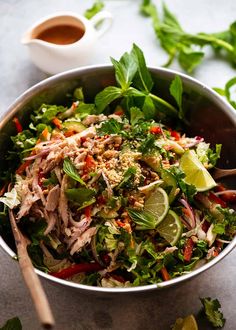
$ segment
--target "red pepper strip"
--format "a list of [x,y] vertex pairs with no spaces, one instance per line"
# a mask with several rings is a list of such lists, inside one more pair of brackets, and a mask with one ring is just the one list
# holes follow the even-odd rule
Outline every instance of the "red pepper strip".
[[172,137],[175,137],[173,138],[177,141],[179,141],[181,136],[180,135],[177,131],[173,130],[170,130],[170,133]]
[[202,229],[206,234],[210,226],[210,223],[208,221],[204,221],[201,227],[202,227]]
[[192,239],[190,238],[192,237],[188,238],[185,244],[184,249],[184,261],[189,262],[191,259],[193,251],[194,243]]
[[114,113],[114,114],[119,116],[123,116],[124,112],[125,111],[121,108],[117,109]]
[[88,206],[84,208],[84,213],[86,217],[87,218],[91,218],[91,205]]
[[31,160],[27,160],[23,163],[22,163],[16,171],[16,175],[17,174],[21,175],[31,163],[33,161]]
[[13,120],[14,123],[16,128],[18,134],[19,133],[23,131],[23,130],[22,126],[18,118],[16,117],[14,117]]
[[162,129],[158,126],[154,126],[149,128],[151,129],[149,130],[151,134],[162,134]]
[[165,281],[171,280],[170,279],[171,277],[170,276],[165,266],[164,265],[160,271],[163,279]]
[[222,208],[226,208],[227,206],[227,204],[220,198],[213,193],[211,191],[209,194],[209,198],[212,202],[216,202],[215,203],[220,205]]
[[84,174],[85,174],[95,169],[95,165],[96,165],[94,158],[90,155],[87,155],[85,159],[85,163]]
[[70,277],[79,273],[83,273],[94,272],[104,269],[103,268],[99,263],[95,262],[93,263],[87,263],[75,264],[58,272],[54,272],[48,273],[51,275],[58,278],[62,279],[66,279]]

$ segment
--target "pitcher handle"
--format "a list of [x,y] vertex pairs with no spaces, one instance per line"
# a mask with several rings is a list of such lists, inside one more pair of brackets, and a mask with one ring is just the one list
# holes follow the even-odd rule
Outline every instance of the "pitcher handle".
[[93,17],[90,20],[96,32],[98,37],[101,37],[110,27],[112,23],[113,19],[113,17],[111,13],[107,11],[102,11],[98,13]]

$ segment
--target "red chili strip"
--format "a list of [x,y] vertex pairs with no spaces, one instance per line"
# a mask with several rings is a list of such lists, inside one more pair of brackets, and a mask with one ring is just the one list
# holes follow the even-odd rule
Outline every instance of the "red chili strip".
[[18,118],[16,117],[14,117],[13,120],[14,123],[17,131],[17,133],[21,133],[23,130],[23,128]]
[[216,202],[215,203],[220,205],[222,208],[226,208],[227,206],[227,204],[220,198],[213,193],[211,191],[209,194],[209,198],[212,202]]
[[162,129],[158,126],[154,126],[149,128],[151,129],[149,130],[151,134],[162,134]]
[[174,130],[170,130],[171,137],[172,137],[177,141],[179,141],[181,136],[180,133]]
[[164,265],[160,271],[163,279],[165,281],[167,281],[171,279],[171,278],[165,266]]
[[61,279],[66,279],[70,277],[79,273],[84,273],[95,272],[103,269],[103,268],[99,263],[95,262],[93,263],[87,263],[75,264],[58,272],[52,272],[48,274]]
[[194,243],[191,237],[189,238],[188,238],[185,244],[184,249],[184,261],[189,262],[191,259],[193,251]]

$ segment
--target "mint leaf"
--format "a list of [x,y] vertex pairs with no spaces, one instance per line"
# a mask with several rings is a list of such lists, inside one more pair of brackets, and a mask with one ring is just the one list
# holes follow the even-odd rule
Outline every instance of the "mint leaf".
[[113,65],[115,70],[115,74],[117,83],[121,86],[122,90],[126,90],[131,84],[134,77],[137,71],[138,66],[135,58],[132,53],[128,54],[129,53],[124,53],[124,54],[120,59],[120,61],[114,60],[116,59],[111,58],[111,61]]
[[135,222],[137,226],[136,227],[137,230],[150,230],[155,229],[156,225],[156,221],[154,216],[152,216],[149,212],[128,208],[127,210],[129,215],[134,222]]
[[131,52],[131,54],[133,54],[136,59],[138,68],[137,73],[135,77],[134,85],[136,88],[140,90],[149,93],[153,86],[153,81],[150,73],[147,68],[146,63],[142,50],[135,44],[133,44],[133,48]]
[[10,319],[5,323],[3,327],[0,328],[0,330],[22,330],[22,325],[20,319],[17,317],[13,317],[15,318]]
[[134,167],[129,167],[126,171],[123,176],[123,179],[118,186],[118,188],[121,188],[132,189],[134,185],[133,186],[134,177],[136,173],[136,168]]
[[104,3],[101,1],[95,1],[92,7],[86,10],[84,14],[84,15],[87,19],[91,19],[94,16],[104,8]]
[[176,57],[178,60],[180,65],[186,70],[190,72],[198,65],[200,64],[205,54],[203,47],[206,46],[210,46],[216,53],[222,50],[226,53],[228,61],[235,65],[236,43],[236,22],[232,23],[227,31],[209,34],[205,33],[190,34],[184,31],[176,16],[168,9],[166,5],[163,6],[163,16],[160,20],[155,4],[150,0],[143,0],[143,1],[140,7],[140,11],[144,16],[151,17],[152,19],[154,30],[157,37],[160,41],[162,48],[169,54],[169,58],[165,66],[169,66]]
[[102,113],[105,108],[112,102],[117,99],[123,96],[121,88],[119,88],[114,86],[110,86],[108,87],[107,87],[102,91],[97,94],[95,98],[95,102],[96,108],[97,108],[96,113]]
[[76,203],[80,205],[78,206],[80,206],[84,205],[82,204],[89,201],[95,196],[95,190],[86,188],[73,188],[65,190],[66,197],[71,201]]
[[200,298],[200,300],[203,306],[205,314],[206,314],[207,318],[211,324],[215,327],[220,327],[221,329],[224,325],[226,320],[224,318],[223,313],[218,309],[221,308],[221,304],[219,303],[218,299],[214,299],[214,300],[208,297],[209,298]]
[[65,158],[63,164],[63,171],[70,177],[81,184],[82,185],[86,185],[84,181],[83,181],[78,173],[78,172],[75,166],[71,161],[69,158]]
[[179,118],[182,119],[184,118],[184,115],[182,105],[182,98],[183,90],[182,81],[180,77],[176,75],[174,79],[171,83],[170,88],[170,93],[174,98],[179,108]]
[[204,52],[200,51],[194,51],[190,48],[182,48],[179,53],[178,60],[180,64],[183,69],[190,73],[202,62],[204,56]]

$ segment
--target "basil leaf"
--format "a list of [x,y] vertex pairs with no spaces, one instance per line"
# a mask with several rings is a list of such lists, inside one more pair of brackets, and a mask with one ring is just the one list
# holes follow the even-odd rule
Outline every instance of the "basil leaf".
[[69,158],[65,158],[63,164],[63,171],[70,177],[81,184],[82,185],[86,185],[84,181],[80,177],[76,168]]
[[67,198],[71,201],[79,204],[79,206],[80,206],[84,205],[82,204],[89,201],[94,198],[95,194],[95,190],[87,188],[73,188],[65,190],[65,194]]
[[133,44],[133,48],[131,52],[136,59],[137,63],[137,74],[135,75],[134,86],[138,89],[140,90],[148,93],[152,88],[153,86],[153,81],[150,73],[147,68],[146,63],[142,50],[135,44]]
[[0,330],[22,330],[22,325],[20,319],[17,317],[13,317],[15,318],[10,319],[5,323],[3,327],[0,328]]
[[102,91],[97,94],[95,98],[95,104],[97,109],[96,112],[97,114],[102,113],[105,108],[113,101],[123,96],[122,91],[122,89],[114,86],[111,86],[107,87]]
[[149,212],[128,208],[127,210],[129,215],[134,222],[135,222],[137,226],[136,227],[137,230],[150,230],[155,229],[156,225],[156,222],[155,217],[152,216]]
[[170,93],[174,98],[179,108],[179,118],[182,119],[184,118],[184,115],[182,105],[182,98],[183,90],[182,81],[179,76],[176,75],[174,79],[171,83],[170,88]]

